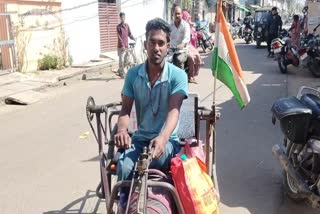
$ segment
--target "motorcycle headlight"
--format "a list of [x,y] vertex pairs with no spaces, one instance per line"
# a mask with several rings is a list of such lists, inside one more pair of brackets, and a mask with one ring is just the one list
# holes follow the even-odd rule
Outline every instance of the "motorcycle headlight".
[[258,31],[261,32],[262,30],[262,28],[260,27],[258,27]]

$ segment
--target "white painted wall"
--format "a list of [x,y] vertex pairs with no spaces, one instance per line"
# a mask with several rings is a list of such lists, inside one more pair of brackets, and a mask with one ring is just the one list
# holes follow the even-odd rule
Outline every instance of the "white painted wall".
[[165,16],[166,7],[165,9],[165,0],[121,0],[121,11],[126,14],[126,21],[129,25],[132,33],[135,38],[139,37],[137,40],[136,51],[139,59],[143,48],[143,42],[145,39],[145,27],[147,22],[152,19],[158,17],[163,19],[167,18]]
[[98,58],[100,53],[100,39],[99,28],[98,5],[98,0],[79,0],[75,1],[69,0],[63,0],[61,6],[63,11],[62,14],[65,29],[66,33],[69,38],[69,52],[73,59],[73,64],[77,64],[87,62],[92,59]]

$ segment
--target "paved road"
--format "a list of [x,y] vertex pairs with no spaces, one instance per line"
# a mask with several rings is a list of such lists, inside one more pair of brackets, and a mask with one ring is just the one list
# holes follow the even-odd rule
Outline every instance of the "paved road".
[[[8,106],[0,108],[0,124],[1,136],[0,165],[1,169],[0,186],[0,212],[5,214],[36,213],[55,214],[62,213],[105,213],[104,204],[95,197],[94,193],[99,177],[97,157],[97,147],[91,132],[86,140],[78,137],[89,130],[85,115],[85,103],[88,96],[93,95],[98,103],[105,103],[120,100],[120,90],[123,80],[113,79],[109,73],[83,82],[74,79],[64,87],[46,90],[50,98],[32,106]],[[219,105],[222,116],[217,125],[218,159],[218,175],[222,200],[221,209],[221,214],[244,214],[248,213],[257,214],[283,214],[313,213],[305,204],[297,205],[291,203],[282,195],[281,170],[271,154],[271,148],[273,144],[282,142],[279,127],[272,125],[271,120],[270,108],[274,100],[289,93],[294,93],[298,86],[309,80],[310,76],[299,73],[286,76],[279,73],[275,62],[266,58],[266,49],[256,49],[254,45],[246,45],[239,43],[237,47],[241,62],[247,81],[252,101],[245,110],[240,110],[228,90],[218,82],[216,100]],[[200,73],[199,80],[200,84],[190,86],[190,90],[200,93],[201,104],[209,107],[213,100],[213,79],[210,72],[211,55],[204,55],[206,63]]]

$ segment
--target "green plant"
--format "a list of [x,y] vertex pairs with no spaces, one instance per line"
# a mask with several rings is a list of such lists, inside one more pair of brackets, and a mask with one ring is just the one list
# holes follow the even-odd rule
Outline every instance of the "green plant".
[[44,70],[57,69],[59,64],[59,58],[56,56],[51,54],[47,54],[42,57],[44,58],[39,59],[38,62],[38,69],[40,70]]

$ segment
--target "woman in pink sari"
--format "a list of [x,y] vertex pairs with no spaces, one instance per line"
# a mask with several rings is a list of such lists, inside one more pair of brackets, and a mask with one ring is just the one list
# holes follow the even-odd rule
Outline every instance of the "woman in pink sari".
[[197,33],[193,27],[193,23],[191,21],[191,17],[187,10],[183,10],[182,13],[182,19],[189,23],[190,27],[191,37],[189,48],[188,59],[187,61],[189,70],[188,73],[188,79],[189,83],[193,83],[197,84],[197,82],[195,79],[196,76],[198,76],[200,65],[203,64],[201,57],[197,49],[196,48],[197,37]]
[[291,41],[292,45],[296,46],[298,49],[300,46],[300,39],[301,29],[300,24],[299,17],[298,15],[294,15],[293,18],[293,22],[291,28],[288,30],[291,31]]

